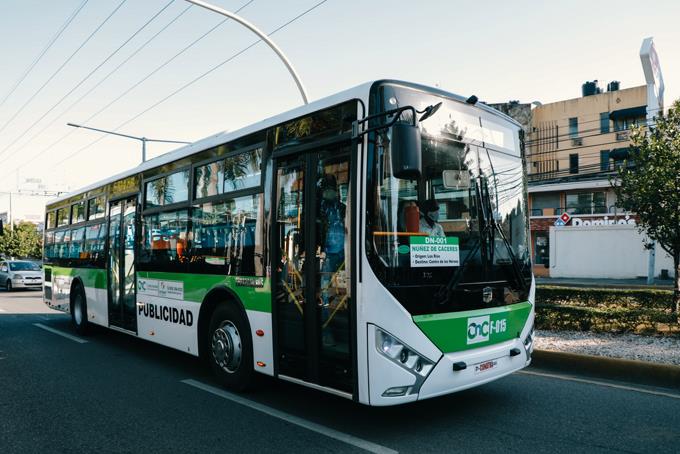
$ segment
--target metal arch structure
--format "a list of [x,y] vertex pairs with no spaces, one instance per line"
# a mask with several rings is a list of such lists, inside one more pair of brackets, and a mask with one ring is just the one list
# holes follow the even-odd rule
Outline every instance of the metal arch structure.
[[185,0],[188,2],[227,17],[239,23],[249,29],[259,37],[274,51],[284,64],[293,78],[298,88],[303,99],[304,104],[308,104],[308,98],[305,87],[291,63],[280,48],[264,33],[251,23],[237,15],[219,7],[217,7],[200,0]]

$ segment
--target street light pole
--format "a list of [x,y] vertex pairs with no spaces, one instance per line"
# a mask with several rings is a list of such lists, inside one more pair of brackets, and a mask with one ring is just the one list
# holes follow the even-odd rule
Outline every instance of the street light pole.
[[142,143],[142,162],[146,162],[146,143],[149,142],[171,143],[184,144],[188,144],[192,142],[179,141],[156,139],[152,139],[148,138],[129,135],[107,130],[71,123],[67,123],[67,125],[73,127],[86,129],[104,133],[123,137],[141,141]]
[[247,20],[233,13],[200,0],[185,0],[188,2],[227,17],[241,24],[256,34],[260,38],[274,51],[284,64],[294,80],[302,97],[304,104],[308,104],[308,97],[304,86],[293,66],[283,52],[268,36]]

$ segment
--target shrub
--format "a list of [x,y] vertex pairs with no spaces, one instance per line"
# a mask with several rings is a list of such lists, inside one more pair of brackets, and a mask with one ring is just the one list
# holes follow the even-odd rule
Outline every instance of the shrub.
[[680,334],[680,325],[672,312],[672,291],[645,289],[638,290],[549,287],[537,287],[536,296],[536,325],[537,329],[607,332],[627,332],[651,334]]

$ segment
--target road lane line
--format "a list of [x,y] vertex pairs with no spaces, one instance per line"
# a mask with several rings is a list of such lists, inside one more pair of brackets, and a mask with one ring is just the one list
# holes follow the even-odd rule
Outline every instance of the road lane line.
[[37,327],[53,333],[82,344],[84,343],[88,343],[88,341],[61,331],[55,329],[44,325],[40,323],[34,323],[33,325]]
[[345,443],[373,453],[388,454],[396,454],[399,452],[374,443],[333,429],[284,412],[250,400],[221,389],[214,387],[192,379],[186,379],[181,382],[250,408],[312,431],[340,441]]
[[659,391],[650,390],[629,386],[605,382],[574,377],[555,374],[537,372],[524,370],[518,372],[519,374],[539,376],[544,377],[590,384],[619,389],[654,395],[676,399],[680,399],[680,395],[676,394]]
[[1,308],[0,307],[0,312],[6,312],[6,310]]

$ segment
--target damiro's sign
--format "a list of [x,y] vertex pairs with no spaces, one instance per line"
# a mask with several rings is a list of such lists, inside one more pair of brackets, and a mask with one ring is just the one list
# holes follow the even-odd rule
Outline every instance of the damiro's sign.
[[636,225],[636,220],[627,215],[626,214],[625,218],[618,218],[611,219],[606,216],[604,218],[586,219],[579,218],[573,217],[571,221],[571,225],[575,227],[603,226],[618,225]]

